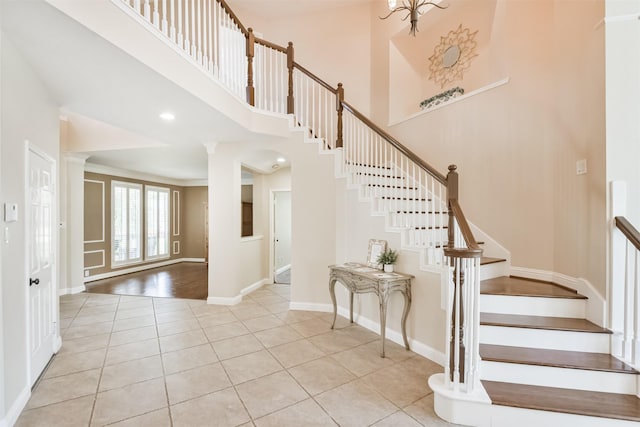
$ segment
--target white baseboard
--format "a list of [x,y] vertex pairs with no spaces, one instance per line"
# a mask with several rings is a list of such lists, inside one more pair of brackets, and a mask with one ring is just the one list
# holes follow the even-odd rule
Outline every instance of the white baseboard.
[[85,291],[86,289],[85,285],[80,286],[68,288],[62,288],[58,290],[58,296],[66,295],[70,295],[80,293]]
[[204,262],[204,258],[181,258],[179,259],[175,259],[149,264],[140,265],[129,268],[114,271],[90,276],[84,278],[84,282],[86,283],[94,281],[118,276],[142,271],[150,269],[155,268],[171,265],[183,262]]
[[58,330],[57,334],[54,339],[53,348],[53,353],[56,354],[59,352],[62,346],[62,340]]
[[240,295],[236,295],[238,296],[230,297],[208,297],[207,300],[207,304],[220,305],[224,305],[228,306],[235,305],[239,304],[242,300],[242,296]]
[[[414,339],[408,338],[411,351],[420,355],[444,367],[446,359],[445,354],[435,349],[428,345]],[[326,312],[333,313],[333,304],[327,304],[305,303],[297,302],[290,302],[290,310],[296,310]],[[380,334],[380,323],[361,315],[354,313],[354,322],[367,329],[375,333]],[[387,327],[385,332],[386,338],[404,347],[404,341],[401,332],[393,330]],[[344,307],[338,306],[338,314],[348,319],[349,317],[349,309]]]
[[278,269],[276,269],[275,273],[277,274],[281,274],[281,273],[290,269],[291,268],[291,264],[288,264]]
[[574,289],[579,293],[588,298],[586,310],[586,319],[602,327],[607,327],[606,314],[606,300],[593,286],[590,282],[583,278],[576,278],[559,273],[542,270],[511,266],[511,275],[526,278],[545,281],[554,283]]
[[4,418],[5,419],[0,420],[0,427],[9,427],[14,426],[18,419],[20,415],[26,406],[31,395],[31,391],[29,387],[25,387],[21,392],[8,410]]
[[240,295],[241,297],[249,294],[259,289],[265,284],[269,282],[269,279],[262,279],[249,286],[244,288],[240,291]]

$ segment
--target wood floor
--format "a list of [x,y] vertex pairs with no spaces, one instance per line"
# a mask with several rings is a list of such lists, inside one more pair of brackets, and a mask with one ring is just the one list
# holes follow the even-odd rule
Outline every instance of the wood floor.
[[92,293],[162,297],[167,297],[206,300],[208,292],[207,266],[203,263],[179,263],[168,266],[151,269],[139,272],[91,282],[86,284],[86,292]]

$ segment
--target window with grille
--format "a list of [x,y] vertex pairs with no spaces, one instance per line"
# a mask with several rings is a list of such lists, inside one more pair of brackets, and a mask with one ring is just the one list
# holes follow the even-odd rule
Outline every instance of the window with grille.
[[146,259],[162,258],[169,257],[169,196],[170,192],[168,188],[164,188],[149,186],[145,186],[146,200]]
[[138,184],[116,181],[112,181],[112,246],[111,250],[112,254],[112,265],[119,265],[128,264],[141,261],[142,257],[141,250],[141,234],[142,222],[141,213],[142,193],[142,186]]

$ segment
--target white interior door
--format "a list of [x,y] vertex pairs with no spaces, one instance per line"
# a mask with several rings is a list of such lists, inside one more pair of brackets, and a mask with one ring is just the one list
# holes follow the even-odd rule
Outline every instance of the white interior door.
[[54,239],[54,202],[55,198],[54,183],[54,165],[52,161],[29,149],[29,172],[27,217],[29,222],[28,233],[28,252],[29,282],[24,285],[29,287],[28,296],[30,363],[30,377],[32,386],[46,366],[54,351],[55,332],[54,303],[55,296],[53,243]]
[[274,270],[276,274],[286,270],[291,264],[291,191],[278,191],[274,193]]

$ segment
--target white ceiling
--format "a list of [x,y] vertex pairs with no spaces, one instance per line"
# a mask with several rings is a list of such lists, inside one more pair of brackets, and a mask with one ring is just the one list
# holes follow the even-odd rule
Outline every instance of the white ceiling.
[[[206,151],[203,144],[213,141],[259,141],[260,137],[239,126],[218,111],[128,55],[49,5],[42,1],[3,2],[1,21],[3,32],[20,51],[51,92],[53,98],[61,108],[61,114],[68,117],[71,126],[83,129],[83,152],[91,155],[87,162],[182,180],[202,180],[207,178]],[[270,173],[279,153],[263,151],[252,157],[250,166],[255,170]],[[115,138],[110,150],[95,150],[95,141],[106,139],[105,128],[120,129],[117,143]],[[177,118],[168,124],[157,116],[164,111],[172,111]]]

